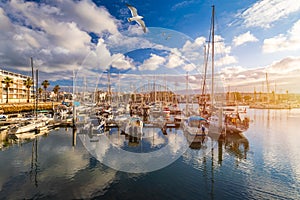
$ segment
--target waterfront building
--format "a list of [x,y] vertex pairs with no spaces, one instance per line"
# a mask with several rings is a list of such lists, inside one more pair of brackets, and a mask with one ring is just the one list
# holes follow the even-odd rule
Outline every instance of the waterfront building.
[[[11,78],[13,82],[9,88],[8,89],[8,102],[11,103],[22,103],[27,102],[27,89],[25,85],[24,84],[24,80],[28,79],[26,78],[32,78],[29,76],[27,76],[20,74],[0,69],[0,103],[6,103],[7,95],[6,90],[6,86],[4,82],[3,84],[3,80],[7,77]],[[34,101],[32,99],[32,89],[30,92],[30,101]]]

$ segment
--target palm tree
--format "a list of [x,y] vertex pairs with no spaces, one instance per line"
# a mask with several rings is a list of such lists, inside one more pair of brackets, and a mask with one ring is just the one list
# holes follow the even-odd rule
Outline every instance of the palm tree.
[[38,89],[38,93],[40,98],[41,98],[43,90],[41,87],[39,88]]
[[23,83],[27,89],[27,103],[29,103],[30,95],[30,89],[33,85],[33,80],[29,77],[25,80],[23,80]]
[[53,92],[56,94],[57,98],[57,103],[58,101],[58,93],[60,89],[59,85],[57,85],[53,88]]
[[45,97],[44,101],[46,101],[47,97],[46,96],[47,91],[46,93],[47,88],[50,84],[48,80],[44,80],[41,85],[44,87]]
[[13,82],[13,79],[9,77],[5,77],[3,81],[1,82],[5,84],[5,87],[4,87],[6,90],[6,103],[8,103],[8,99],[9,91],[10,84],[14,83]]

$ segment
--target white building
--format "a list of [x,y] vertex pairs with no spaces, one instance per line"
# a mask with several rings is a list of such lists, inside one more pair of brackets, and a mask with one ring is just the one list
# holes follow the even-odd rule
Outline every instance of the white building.
[[[26,76],[21,74],[16,73],[7,71],[0,69],[0,103],[6,103],[7,94],[6,91],[5,83],[2,83],[6,76],[7,77],[11,78],[13,81],[9,88],[8,102],[11,103],[16,103],[27,102],[27,89],[25,85],[24,84],[24,79],[25,81],[28,77],[32,78],[30,76]],[[32,94],[32,90],[31,88],[30,95],[31,96]]]

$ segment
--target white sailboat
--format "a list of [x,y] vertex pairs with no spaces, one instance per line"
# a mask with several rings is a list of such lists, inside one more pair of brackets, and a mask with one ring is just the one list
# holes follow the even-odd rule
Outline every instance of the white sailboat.
[[[228,108],[221,106],[216,106],[214,102],[214,85],[215,87],[214,78],[214,42],[215,44],[214,37],[214,20],[215,8],[216,7],[212,6],[212,49],[212,61],[211,59],[212,65],[212,73],[211,90],[211,94],[210,117],[208,118],[209,126],[209,132],[213,134],[218,135],[225,133],[239,133],[245,130],[248,126],[247,118],[245,118],[245,121],[242,121],[239,116],[239,111],[237,108],[235,112],[234,111],[235,116],[234,117],[232,112],[230,116],[226,111]],[[233,119],[234,123],[227,119]],[[242,123],[243,125],[244,126],[240,126]],[[243,122],[239,124],[240,123],[238,121]],[[245,123],[246,125],[245,127],[244,125]]]

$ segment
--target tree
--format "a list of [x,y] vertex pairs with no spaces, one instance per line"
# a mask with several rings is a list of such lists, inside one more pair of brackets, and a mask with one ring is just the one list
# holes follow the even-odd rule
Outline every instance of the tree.
[[57,103],[58,101],[58,93],[60,89],[59,85],[57,85],[53,88],[53,92],[56,94],[57,98]]
[[40,97],[41,98],[43,90],[40,86],[38,89],[39,98]]
[[30,89],[33,85],[33,80],[29,77],[25,80],[23,80],[23,83],[27,89],[27,103],[29,103],[30,95]]
[[253,98],[249,95],[245,95],[244,98],[245,101],[248,102]]
[[45,94],[44,93],[45,96],[44,101],[48,100],[47,99],[47,95],[46,97],[47,91],[47,89],[50,84],[48,80],[44,80],[41,85],[43,86]]
[[1,82],[5,84],[5,87],[4,87],[6,90],[6,103],[8,103],[9,92],[9,88],[12,83],[13,85],[13,79],[9,77],[5,77],[3,81]]
[[236,101],[240,102],[242,99],[242,97],[240,93],[238,92],[234,92],[235,101]]

